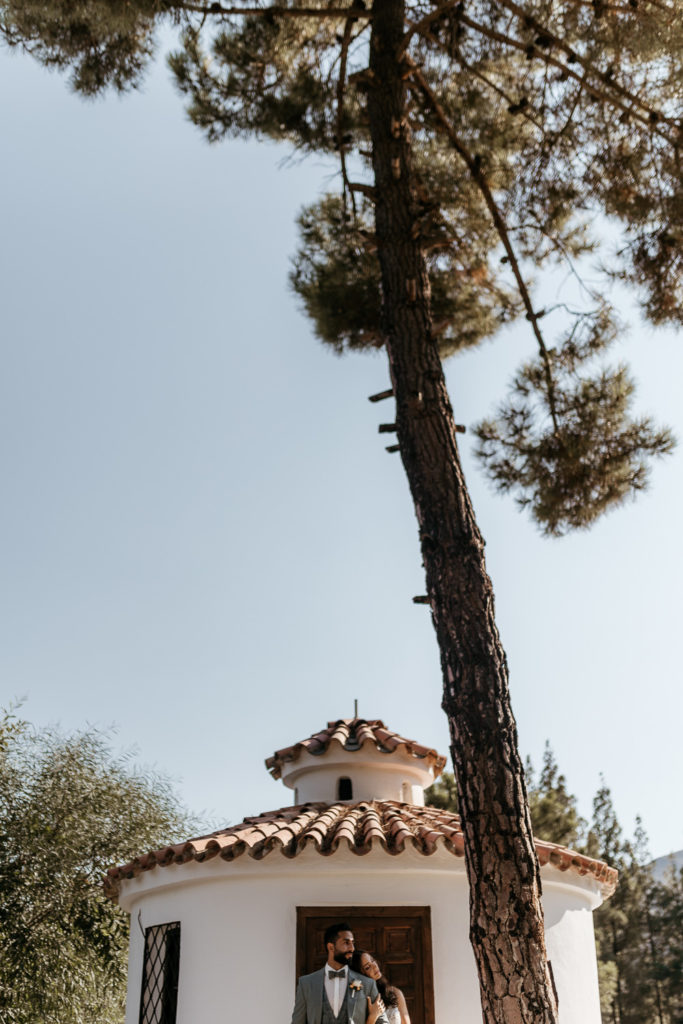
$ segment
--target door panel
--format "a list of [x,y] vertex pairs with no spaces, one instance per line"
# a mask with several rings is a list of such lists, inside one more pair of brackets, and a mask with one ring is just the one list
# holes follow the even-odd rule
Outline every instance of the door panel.
[[297,907],[297,977],[321,968],[327,959],[323,945],[324,932],[328,926],[342,921],[348,923],[354,934],[356,948],[367,950],[377,957],[387,978],[404,992],[411,1018],[411,1024],[434,1024],[430,907],[358,907]]

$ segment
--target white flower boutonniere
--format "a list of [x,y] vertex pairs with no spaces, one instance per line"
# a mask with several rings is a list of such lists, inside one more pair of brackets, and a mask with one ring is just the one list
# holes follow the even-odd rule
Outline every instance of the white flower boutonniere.
[[362,984],[360,980],[356,979],[350,982],[350,986],[351,994],[352,999],[355,998],[356,993],[362,989]]

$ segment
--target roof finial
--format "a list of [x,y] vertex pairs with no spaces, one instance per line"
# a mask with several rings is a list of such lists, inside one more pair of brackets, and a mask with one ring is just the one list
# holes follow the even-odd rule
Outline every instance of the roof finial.
[[358,718],[358,698],[354,699],[354,719]]

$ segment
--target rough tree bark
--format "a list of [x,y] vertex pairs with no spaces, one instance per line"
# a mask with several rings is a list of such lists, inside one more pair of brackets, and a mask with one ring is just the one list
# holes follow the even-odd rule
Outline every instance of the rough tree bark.
[[443,706],[448,716],[465,838],[466,862],[470,891],[470,935],[478,967],[484,1020],[489,1024],[557,1024],[557,1007],[545,950],[539,867],[534,847],[515,723],[509,700],[507,663],[495,623],[493,592],[484,562],[484,542],[477,526],[458,457],[454,418],[437,349],[431,331],[429,281],[419,239],[419,213],[411,170],[410,136],[405,121],[406,83],[411,67],[398,57],[405,28],[403,0],[375,0],[373,7],[368,105],[374,164],[376,234],[382,277],[385,335],[396,404],[397,437],[418,520],[429,599],[440,648],[444,682]]

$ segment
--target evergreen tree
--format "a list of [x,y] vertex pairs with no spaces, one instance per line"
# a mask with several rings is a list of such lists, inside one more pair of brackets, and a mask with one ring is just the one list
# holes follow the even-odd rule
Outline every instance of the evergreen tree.
[[603,782],[593,801],[593,815],[585,851],[590,856],[603,860],[620,871],[618,889],[620,897],[615,899],[616,893],[593,914],[598,954],[599,980],[601,991],[601,1007],[604,1021],[614,1024],[621,1024],[621,1000],[624,983],[623,978],[624,963],[620,953],[620,939],[626,920],[621,893],[624,863],[622,830],[617,820],[610,792]]
[[548,741],[546,741],[542,766],[538,781],[535,780],[531,760],[527,760],[526,772],[530,811],[534,834],[538,838],[570,847],[575,846],[582,832],[585,823],[578,813],[576,798],[567,792],[565,776],[560,773],[554,754]]
[[463,476],[441,358],[477,343],[515,316],[526,317],[538,354],[517,373],[507,402],[477,430],[480,456],[497,487],[512,492],[550,535],[586,525],[646,485],[648,458],[671,450],[670,434],[631,414],[632,383],[624,367],[609,365],[608,352],[619,328],[616,316],[600,292],[584,292],[588,302],[549,309],[533,295],[532,271],[549,263],[569,267],[599,244],[599,213],[622,225],[620,248],[605,261],[611,275],[634,285],[652,322],[681,324],[683,313],[680,87],[683,10],[668,0],[378,0],[305,7],[301,0],[267,8],[163,0],[2,0],[2,29],[9,44],[24,46],[45,64],[72,68],[72,85],[84,94],[136,86],[153,49],[153,29],[165,16],[183,25],[182,44],[170,62],[192,118],[210,139],[252,134],[288,142],[303,154],[338,154],[341,187],[301,215],[302,242],[292,280],[321,337],[337,349],[385,347],[396,409],[392,424],[415,506],[429,602],[439,644],[471,892],[471,931],[486,1021],[556,1022],[557,1013],[546,962],[539,879],[503,648],[494,622],[492,586],[486,572],[481,538]]
[[[584,832],[587,823],[578,813],[576,797],[567,791],[565,776],[560,773],[554,754],[548,741],[546,741],[541,772],[537,780],[530,757],[526,760],[525,771],[528,800],[534,837],[566,846],[575,846]],[[425,804],[455,813],[459,813],[457,785],[452,772],[444,771],[434,784],[425,790]]]
[[128,944],[128,916],[104,896],[102,882],[106,868],[125,861],[145,850],[173,840],[190,825],[187,816],[180,812],[164,779],[135,770],[126,757],[113,755],[103,734],[90,730],[65,736],[53,731],[37,732],[8,713],[0,721],[0,994],[0,1024],[120,1024],[125,997]]
[[660,956],[656,948],[652,890],[653,884],[646,835],[639,820],[632,840],[625,839],[613,806],[610,792],[603,782],[594,800],[594,812],[586,850],[592,856],[597,856],[619,870],[619,881],[615,894],[594,913],[603,1019],[614,1024],[672,1024],[663,1010],[660,981]]
[[425,789],[425,804],[454,813],[459,813],[458,802],[457,785],[453,773],[449,771],[444,771],[435,783]]
[[[618,890],[594,915],[601,1008],[604,1024],[683,1024],[683,871],[671,870],[664,880],[655,883],[652,874],[646,834],[638,819],[632,841],[625,838],[612,803],[610,791],[603,783],[595,797],[593,823],[586,836],[587,822],[578,814],[576,797],[568,792],[565,777],[560,771],[550,744],[546,742],[541,770],[537,778],[529,757],[525,767],[530,811],[535,838],[579,848],[617,868],[620,873]],[[445,771],[425,793],[426,804],[458,813],[457,787],[452,773]]]
[[683,869],[677,871],[672,868],[665,879],[652,885],[650,892],[648,925],[651,937],[655,978],[657,984],[659,1019],[664,1024],[683,1024]]

